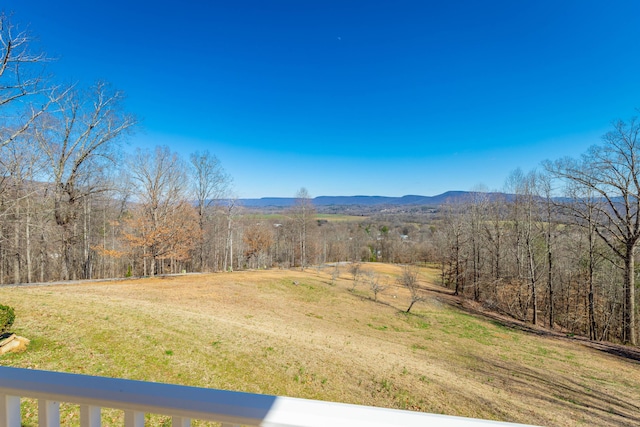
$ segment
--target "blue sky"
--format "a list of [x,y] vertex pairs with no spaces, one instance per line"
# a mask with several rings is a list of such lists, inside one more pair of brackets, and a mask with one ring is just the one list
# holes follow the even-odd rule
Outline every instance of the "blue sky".
[[38,37],[38,47],[57,59],[48,66],[58,79],[88,85],[101,78],[127,93],[127,108],[142,119],[142,125],[129,144],[148,148],[161,144],[185,155],[205,148],[216,155],[233,179],[238,197],[293,196],[300,187],[306,187],[311,195],[434,195],[449,190],[470,190],[480,185],[499,190],[512,169],[533,170],[545,159],[580,155],[609,129],[610,121],[635,116],[640,105],[640,1],[329,1],[299,0],[157,1],[3,0],[0,7],[13,15],[12,20]]

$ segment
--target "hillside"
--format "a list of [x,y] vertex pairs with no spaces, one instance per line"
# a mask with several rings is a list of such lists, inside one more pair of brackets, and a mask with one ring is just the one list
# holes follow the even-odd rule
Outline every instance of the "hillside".
[[[408,294],[394,282],[401,267],[381,264],[365,264],[363,269],[376,272],[387,287],[376,302],[364,281],[356,285],[344,265],[337,280],[332,280],[333,267],[301,271],[277,270],[195,275],[125,281],[29,287],[1,287],[0,302],[16,307],[15,332],[33,340],[27,353],[3,356],[0,363],[5,365],[147,380],[353,403],[552,426],[596,425],[605,426],[637,425],[640,421],[640,370],[631,350],[626,358],[613,354],[612,347],[594,347],[582,341],[531,329],[499,317],[483,317],[431,281],[438,273],[427,268],[420,271],[425,301],[415,305],[410,315],[403,312],[408,306]],[[64,406],[63,425],[77,424],[77,408]],[[35,406],[27,401],[24,409],[29,425],[37,426]],[[123,414],[108,410],[103,417],[103,425],[115,425]],[[166,420],[156,416],[146,425],[162,425]]]

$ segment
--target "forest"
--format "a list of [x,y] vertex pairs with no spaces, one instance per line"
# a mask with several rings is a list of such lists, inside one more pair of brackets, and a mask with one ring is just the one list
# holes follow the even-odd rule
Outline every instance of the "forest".
[[31,38],[2,15],[0,37],[0,284],[140,276],[186,272],[208,272],[266,268],[317,268],[335,262],[435,263],[440,267],[442,284],[488,308],[537,325],[597,339],[636,344],[638,339],[636,308],[636,249],[640,235],[640,150],[637,139],[640,126],[635,119],[614,122],[602,142],[579,157],[547,161],[538,170],[526,173],[516,169],[506,180],[504,193],[476,191],[438,207],[435,213],[398,217],[368,217],[357,220],[319,220],[308,191],[301,187],[293,207],[273,216],[246,210],[232,196],[232,180],[214,154],[196,151],[186,158],[166,147],[135,148],[131,155],[123,148],[139,126],[137,117],[126,110],[123,93],[101,81],[88,88],[62,84],[46,73],[47,55],[31,50]]

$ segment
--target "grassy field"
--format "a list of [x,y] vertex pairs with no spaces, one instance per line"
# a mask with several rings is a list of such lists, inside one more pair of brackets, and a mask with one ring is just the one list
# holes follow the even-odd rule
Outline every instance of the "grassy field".
[[[456,306],[458,301],[446,291],[429,282],[438,272],[424,268],[421,275],[426,297],[407,314],[408,294],[394,283],[401,267],[381,264],[365,264],[363,268],[381,274],[388,286],[375,303],[365,283],[355,285],[345,266],[335,283],[331,278],[332,267],[302,271],[275,270],[226,273],[82,284],[0,289],[0,303],[16,307],[17,319],[13,331],[32,340],[28,352],[0,357],[0,365],[15,366],[309,398],[552,426],[619,426],[640,424],[640,366],[633,359],[616,356],[579,341],[537,331],[527,331],[507,321],[477,315]],[[25,426],[37,425],[35,405],[28,401],[23,405]],[[63,407],[64,425],[77,425],[77,408]],[[113,425],[123,417],[118,411],[107,411],[103,416],[104,425]],[[164,417],[152,417],[147,425],[169,425]]]
[[[357,222],[362,221],[368,218],[365,216],[338,214],[322,213],[318,213],[314,215],[314,219],[321,220],[325,220],[331,222]],[[244,215],[248,218],[251,218],[259,220],[266,220],[283,221],[287,219],[290,219],[290,215],[283,213],[257,213],[259,214],[252,213]]]

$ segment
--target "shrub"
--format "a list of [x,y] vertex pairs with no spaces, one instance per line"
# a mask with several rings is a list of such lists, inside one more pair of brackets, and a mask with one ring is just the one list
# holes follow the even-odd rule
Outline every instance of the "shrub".
[[0,305],[0,333],[7,332],[13,324],[15,319],[15,315],[14,308],[9,306]]

